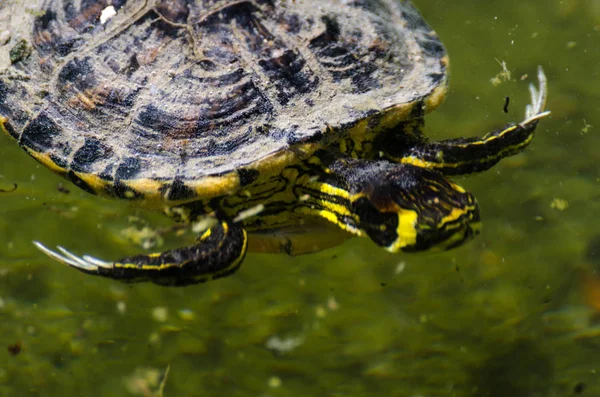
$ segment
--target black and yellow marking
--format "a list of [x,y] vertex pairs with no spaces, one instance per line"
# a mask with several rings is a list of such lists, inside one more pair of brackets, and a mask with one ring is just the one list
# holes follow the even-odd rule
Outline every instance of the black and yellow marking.
[[[468,174],[487,170],[504,158],[518,153],[525,149],[533,140],[534,132],[539,121],[538,116],[520,124],[513,124],[488,134],[481,138],[463,138],[420,144],[416,144],[401,157],[392,157],[393,160],[403,164],[408,164],[423,168],[433,169],[446,175]],[[545,113],[539,117],[544,117],[549,113]]]
[[18,137],[17,133],[10,123],[8,118],[0,115],[0,132],[4,133],[9,136],[15,139],[19,138]]
[[302,214],[321,217],[348,232],[360,236],[367,235],[377,243],[392,252],[407,251],[418,251],[435,248],[443,249],[454,241],[463,241],[479,231],[479,210],[476,202],[472,195],[456,184],[447,180],[439,173],[404,164],[393,164],[386,161],[347,161],[335,161],[330,170],[336,177],[328,181],[299,180],[297,190],[307,197],[304,203],[295,206],[295,211]]
[[123,258],[113,263],[111,267],[98,267],[96,274],[103,276],[128,282],[150,281],[156,284],[168,286],[180,286],[205,282],[232,274],[238,269],[246,254],[248,243],[247,234],[242,225],[233,223],[220,222],[206,231],[202,235],[194,245],[158,253],[146,254]]
[[[94,170],[90,165],[112,154],[110,148],[103,145],[94,138],[88,138],[69,161],[53,149],[54,138],[61,134],[61,127],[50,117],[44,113],[39,114],[20,134],[12,129],[8,118],[0,116],[0,130],[19,141],[20,145],[35,159],[52,171],[70,180],[85,191],[101,196],[137,202],[148,209],[161,210],[166,206],[175,206],[215,197],[234,195],[241,189],[248,187],[250,192],[256,185],[268,182],[280,175],[286,169],[305,161],[318,151],[329,152],[332,146],[342,146],[344,142],[352,146],[349,155],[356,158],[374,157],[376,153],[373,144],[374,139],[381,131],[391,128],[400,121],[409,118],[416,106],[430,112],[441,103],[446,91],[446,85],[439,85],[423,101],[398,104],[387,108],[371,112],[368,116],[349,125],[332,127],[325,125],[321,131],[315,133],[320,139],[294,144],[293,150],[285,150],[274,153],[242,168],[218,175],[206,176],[198,176],[188,175],[167,180],[136,177],[141,167],[149,167],[136,158],[114,159],[117,168],[114,177]],[[447,62],[445,57],[441,62]]]
[[[43,15],[33,20],[29,47],[10,52],[13,63],[37,60],[13,76],[10,70],[0,78],[0,130],[18,141],[33,158],[89,193],[121,199],[154,209],[160,209],[178,221],[192,223],[208,217],[216,222],[193,245],[159,253],[132,256],[110,263],[86,256],[80,258],[59,247],[62,255],[37,244],[47,254],[85,272],[126,281],[150,281],[164,285],[186,285],[224,276],[237,270],[249,246],[246,229],[267,236],[256,247],[295,254],[321,248],[339,242],[312,228],[326,222],[346,235],[367,236],[391,252],[451,248],[464,242],[479,230],[479,210],[473,196],[443,175],[481,171],[528,145],[543,111],[546,92],[544,72],[539,71],[540,95],[532,88],[532,101],[526,121],[477,139],[460,139],[429,143],[421,135],[423,116],[440,105],[447,91],[448,58],[443,44],[410,2],[400,2],[397,7],[365,7],[357,2],[323,2],[323,7],[311,7],[309,2],[292,2],[281,8],[274,2],[235,1],[220,7],[199,2],[181,8],[179,2],[145,3],[133,8],[115,5],[119,14],[104,29],[89,2],[71,7],[67,21],[58,1],[46,4]],[[389,145],[379,137],[391,131],[402,138]],[[73,29],[52,29],[67,24]],[[168,75],[153,72],[173,69]]]

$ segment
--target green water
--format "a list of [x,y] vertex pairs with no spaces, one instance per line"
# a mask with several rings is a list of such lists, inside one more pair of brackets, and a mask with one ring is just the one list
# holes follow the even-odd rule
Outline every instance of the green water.
[[[17,191],[0,195],[0,396],[153,396],[168,365],[170,369],[163,396],[487,396],[491,397],[600,396],[600,296],[592,301],[585,289],[600,276],[600,52],[600,0],[544,0],[466,1],[423,0],[415,2],[442,38],[451,56],[451,90],[445,104],[428,118],[428,133],[436,139],[467,135],[481,135],[509,121],[521,121],[537,65],[543,65],[550,83],[548,107],[553,114],[540,123],[535,140],[525,153],[506,160],[488,172],[456,180],[478,196],[484,221],[483,234],[470,244],[444,254],[390,255],[366,240],[354,239],[335,249],[300,257],[250,254],[237,275],[204,285],[175,289],[143,284],[127,285],[85,275],[49,260],[31,245],[32,239],[109,259],[140,251],[121,232],[132,226],[170,227],[167,219],[114,202],[91,197],[64,182],[68,195],[56,188],[62,181],[31,159],[6,137],[0,136],[0,188],[8,189],[17,182]],[[499,61],[505,61],[513,79],[495,86],[489,80],[502,71]],[[511,98],[508,115],[502,109],[507,94]],[[167,235],[163,248],[178,241]]]

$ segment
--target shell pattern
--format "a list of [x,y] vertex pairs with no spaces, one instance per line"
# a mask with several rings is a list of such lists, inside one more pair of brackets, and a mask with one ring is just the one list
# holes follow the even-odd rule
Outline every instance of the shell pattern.
[[[337,134],[367,117],[381,115],[395,106],[419,102],[446,83],[446,52],[440,40],[409,1],[387,0],[161,0],[45,0],[37,14],[31,16],[29,34],[11,48],[12,65],[0,71],[0,115],[5,119],[4,127],[29,153],[45,155],[58,169],[75,175],[92,175],[117,187],[119,181],[147,180],[160,181],[163,188],[236,171],[245,184],[255,176],[243,171],[276,154],[293,151],[301,144],[326,139],[337,140]],[[112,5],[116,14],[108,19],[99,17]],[[1,2],[0,16],[11,4]]]

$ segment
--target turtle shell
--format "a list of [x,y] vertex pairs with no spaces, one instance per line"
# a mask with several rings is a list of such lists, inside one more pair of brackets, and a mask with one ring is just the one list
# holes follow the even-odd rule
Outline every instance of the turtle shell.
[[47,0],[28,13],[14,11],[23,4],[4,1],[0,3],[0,25],[9,27],[10,41],[0,48],[0,128],[14,137],[33,156],[53,170],[64,175],[86,190],[127,198],[154,195],[165,201],[187,200],[235,191],[264,173],[276,174],[286,165],[301,160],[318,148],[315,142],[334,141],[345,131],[363,120],[377,120],[376,124],[389,115],[406,118],[406,110],[419,103],[419,110],[433,108],[441,101],[446,85],[446,52],[440,40],[409,1],[387,0],[341,0],[319,1],[316,7],[314,0],[128,0]]

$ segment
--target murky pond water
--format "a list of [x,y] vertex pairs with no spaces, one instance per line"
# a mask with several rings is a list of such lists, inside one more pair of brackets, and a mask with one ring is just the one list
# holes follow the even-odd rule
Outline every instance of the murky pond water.
[[[540,122],[534,142],[523,154],[505,160],[488,172],[456,180],[478,196],[484,222],[483,234],[467,246],[442,254],[390,255],[366,240],[353,239],[334,249],[303,256],[249,254],[240,271],[227,279],[187,288],[164,288],[147,284],[127,285],[85,275],[50,260],[32,246],[32,239],[109,259],[137,252],[146,225],[151,230],[172,226],[168,219],[120,203],[89,196],[38,165],[5,136],[0,136],[0,189],[18,189],[0,195],[0,396],[158,396],[163,373],[170,368],[163,396],[514,396],[600,396],[600,167],[600,0],[506,0],[501,2],[424,0],[414,1],[445,43],[451,58],[451,88],[445,104],[427,119],[427,133],[436,139],[483,134],[508,122],[521,120],[537,65],[542,65],[548,77],[550,117]],[[177,243],[177,237],[166,233],[163,247]],[[510,72],[509,82],[500,75],[503,61]],[[510,97],[509,113],[502,112],[506,96]]]

